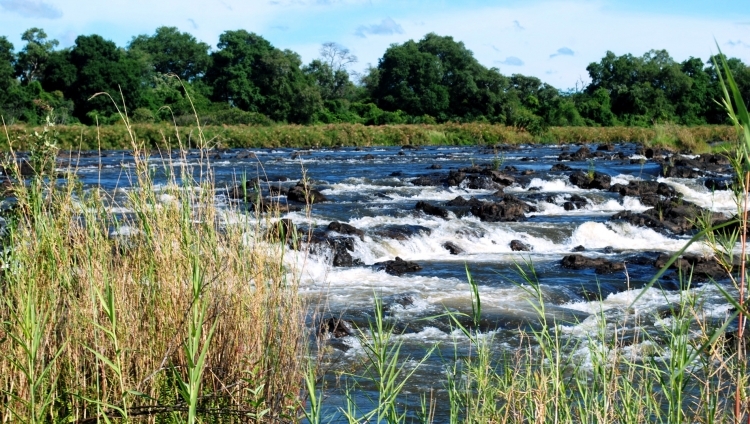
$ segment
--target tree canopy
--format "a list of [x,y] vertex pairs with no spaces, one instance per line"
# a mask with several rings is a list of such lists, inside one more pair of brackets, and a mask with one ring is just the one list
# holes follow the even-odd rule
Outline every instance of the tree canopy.
[[[602,59],[587,66],[590,83],[575,91],[562,91],[533,76],[515,74],[508,76],[481,64],[464,44],[450,37],[429,33],[419,40],[390,45],[376,64],[360,75],[349,70],[358,59],[345,47],[331,41],[321,45],[319,57],[304,65],[296,52],[277,48],[262,36],[242,29],[226,31],[220,35],[216,49],[175,27],[162,26],[152,34],[136,35],[124,48],[96,34],[79,36],[72,47],[62,48],[40,28],[31,28],[20,35],[24,44],[17,52],[6,37],[0,37],[0,114],[9,122],[38,123],[51,113],[57,122],[110,123],[119,119],[115,105],[123,104],[133,120],[148,122],[163,120],[194,121],[196,115],[205,122],[256,125],[272,122],[307,123],[355,122],[370,125],[397,123],[465,122],[474,121],[500,123],[538,132],[549,126],[581,125],[598,126],[626,125],[649,126],[663,121],[687,125],[726,124],[726,114],[714,100],[720,97],[719,75],[712,59],[690,58],[678,63],[664,50],[651,50],[640,56],[607,52]],[[726,58],[744,96],[750,98],[750,68],[737,58]]]

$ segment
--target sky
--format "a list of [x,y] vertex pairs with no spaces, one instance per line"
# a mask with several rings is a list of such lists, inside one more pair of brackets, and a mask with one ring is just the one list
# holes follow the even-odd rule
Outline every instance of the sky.
[[349,70],[362,73],[368,66],[375,66],[390,44],[420,39],[430,32],[460,40],[484,66],[498,68],[505,76],[517,73],[534,76],[562,90],[579,89],[589,81],[586,66],[601,59],[606,53],[642,55],[651,49],[666,49],[675,60],[682,61],[692,56],[707,60],[719,48],[730,57],[737,57],[750,65],[750,3],[745,0],[554,0],[463,0],[174,0],[0,0],[0,36],[7,36],[18,50],[22,48],[21,33],[32,26],[42,28],[63,47],[71,46],[78,35],[98,34],[124,47],[136,35],[154,33],[158,26],[175,26],[216,48],[219,35],[226,30],[244,29],[261,35],[277,47],[298,52],[305,64],[317,58],[323,42],[334,42],[350,50],[359,59]]

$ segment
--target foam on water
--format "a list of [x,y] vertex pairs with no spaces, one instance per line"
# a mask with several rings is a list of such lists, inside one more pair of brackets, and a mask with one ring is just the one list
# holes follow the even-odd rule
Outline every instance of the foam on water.
[[[616,250],[633,251],[655,251],[676,252],[684,246],[687,240],[669,238],[649,228],[636,227],[624,222],[610,222],[606,223],[592,222],[587,222],[580,225],[573,233],[570,240],[570,245],[575,246],[582,245],[587,248],[598,249],[610,246]],[[688,249],[688,253],[706,253],[708,248],[704,243],[694,243]]]
[[658,181],[663,182],[671,186],[678,192],[683,194],[685,200],[689,201],[698,205],[716,212],[721,212],[727,214],[733,214],[737,212],[737,206],[735,200],[734,193],[730,190],[720,190],[712,191],[704,186],[692,181],[670,178],[659,178]]
[[505,191],[510,193],[517,192],[526,192],[530,189],[539,189],[535,191],[542,192],[582,192],[589,191],[572,185],[565,179],[557,179],[547,180],[540,178],[533,178],[527,187],[523,188],[519,186],[506,187]]

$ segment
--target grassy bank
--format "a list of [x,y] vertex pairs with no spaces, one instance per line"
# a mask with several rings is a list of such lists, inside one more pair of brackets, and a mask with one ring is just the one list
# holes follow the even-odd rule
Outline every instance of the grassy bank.
[[[40,174],[27,184],[18,181],[7,188],[19,202],[4,214],[7,226],[4,234],[0,291],[0,422],[107,422],[112,419],[175,422],[206,420],[293,419],[296,415],[302,370],[299,359],[303,353],[304,311],[297,292],[294,270],[283,266],[284,245],[278,242],[278,235],[266,231],[268,217],[257,220],[231,209],[217,209],[209,169],[203,169],[203,181],[172,182],[155,190],[145,163],[139,160],[129,177],[135,186],[119,204],[99,189],[82,190],[72,171],[62,187],[46,178],[44,162],[35,162]],[[46,133],[38,142],[51,141],[52,133]]]
[[[737,133],[732,126],[712,126],[686,127],[669,124],[658,124],[651,128],[629,127],[554,127],[541,134],[533,135],[521,129],[498,125],[475,123],[437,125],[402,125],[366,126],[359,124],[338,124],[309,126],[289,125],[257,126],[207,126],[202,128],[205,139],[210,147],[233,148],[258,148],[279,147],[312,148],[342,146],[452,145],[483,145],[537,143],[605,143],[632,142],[648,145],[654,145],[678,151],[704,152],[709,150],[709,143],[737,140]],[[65,150],[127,149],[131,146],[127,127],[123,124],[97,127],[75,126],[55,126],[60,147]],[[144,148],[165,148],[194,147],[199,144],[198,127],[176,127],[164,124],[135,124],[133,128]],[[41,128],[12,126],[7,128],[15,150],[27,150],[33,141],[33,132],[41,132]],[[0,148],[8,150],[7,139],[0,143]]]

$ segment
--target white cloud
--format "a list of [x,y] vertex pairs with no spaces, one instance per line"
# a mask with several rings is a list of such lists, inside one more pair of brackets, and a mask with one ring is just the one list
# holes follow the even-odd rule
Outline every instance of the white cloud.
[[552,58],[559,56],[574,56],[575,52],[571,49],[566,47],[563,47],[558,49],[556,53],[550,55],[549,57]]
[[0,6],[4,10],[17,13],[23,17],[28,18],[34,18],[57,19],[61,18],[63,14],[61,10],[52,4],[39,0],[0,0]]
[[358,37],[365,38],[369,35],[384,35],[403,34],[404,32],[402,26],[389,17],[384,19],[378,24],[368,25],[370,26],[361,25],[356,29],[355,33]]
[[524,65],[524,61],[517,57],[513,56],[508,56],[505,60],[501,61],[497,61],[496,63],[511,66],[522,66]]

